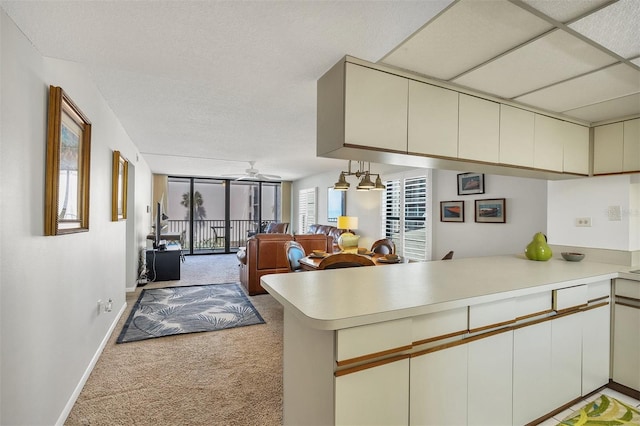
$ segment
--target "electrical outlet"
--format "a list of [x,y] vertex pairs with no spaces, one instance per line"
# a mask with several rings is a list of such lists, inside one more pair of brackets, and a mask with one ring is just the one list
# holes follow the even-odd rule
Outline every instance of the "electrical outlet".
[[575,219],[575,226],[578,227],[591,227],[591,218],[589,217],[581,217]]

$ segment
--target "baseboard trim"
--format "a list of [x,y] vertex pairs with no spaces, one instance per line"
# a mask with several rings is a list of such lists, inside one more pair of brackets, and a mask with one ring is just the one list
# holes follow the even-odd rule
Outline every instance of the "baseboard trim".
[[125,302],[115,318],[93,357],[75,389],[55,424],[57,426],[63,426],[70,413],[80,394],[90,375],[115,329],[119,320],[126,310],[127,303]]

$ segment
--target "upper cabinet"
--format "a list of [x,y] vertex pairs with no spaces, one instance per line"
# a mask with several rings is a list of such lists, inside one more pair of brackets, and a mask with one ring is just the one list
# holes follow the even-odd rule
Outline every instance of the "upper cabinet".
[[353,64],[347,63],[346,68],[345,95],[345,144],[357,145],[406,152],[407,148],[408,79]]
[[458,154],[458,92],[410,80],[409,85],[408,134],[408,152],[419,154],[456,158]]
[[499,162],[503,164],[530,167],[534,167],[534,134],[535,114],[529,111],[509,106],[504,104],[500,106],[500,139]]
[[594,175],[603,174],[640,171],[640,119],[636,119],[594,127]]
[[458,150],[458,157],[464,159],[494,163],[499,163],[500,115],[500,104],[460,93],[459,96],[459,127]]
[[[326,157],[364,160],[383,163],[435,168],[468,169],[470,164],[477,171],[534,177],[555,178],[563,174],[589,175],[589,131],[587,127],[485,98],[480,95],[460,92],[423,77],[383,67],[346,56],[319,79],[317,87],[317,155]],[[633,149],[635,161],[640,164],[640,144],[636,144]],[[636,124],[634,137],[637,141],[639,132]]]

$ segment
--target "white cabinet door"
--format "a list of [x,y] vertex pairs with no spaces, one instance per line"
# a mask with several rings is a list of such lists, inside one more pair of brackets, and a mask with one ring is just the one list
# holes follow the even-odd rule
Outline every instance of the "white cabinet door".
[[552,325],[550,320],[514,330],[513,389],[513,425],[523,425],[529,423],[556,408],[549,397],[549,391],[551,387],[551,341]]
[[563,150],[563,172],[568,173],[574,173],[584,175],[589,175],[589,128],[587,127],[567,122],[561,122],[561,129],[562,133],[561,137],[564,143]]
[[499,161],[500,104],[464,94],[459,94],[459,125],[458,158],[487,162],[498,163]]
[[533,167],[534,151],[534,113],[521,109],[502,104],[500,106],[500,142],[499,161],[503,164]]
[[635,119],[633,120],[625,121],[623,124],[624,141],[623,170],[625,172],[636,171],[640,171],[640,119]]
[[640,308],[636,308],[617,304],[615,308],[614,343],[613,380],[618,383],[636,390],[640,391]]
[[623,123],[615,123],[601,126],[594,127],[594,165],[593,169],[594,174],[616,173],[622,171],[623,161]]
[[[409,420],[409,358],[343,375],[335,378],[335,425],[407,425]],[[310,388],[309,393],[314,391]]]
[[411,358],[410,371],[410,425],[425,425],[456,426],[465,425],[467,421],[467,370],[468,348],[464,343],[450,348],[421,355]]
[[408,152],[436,156],[458,157],[458,92],[411,80],[409,84],[408,136]]
[[585,311],[583,315],[582,360],[582,395],[585,395],[608,383],[610,367],[610,304]]
[[347,63],[346,68],[345,95],[345,144],[351,144],[407,152],[407,124],[408,80],[404,78],[358,65]]
[[613,381],[636,390],[640,392],[640,291],[640,283],[636,281],[616,279],[616,296],[625,297],[616,299],[614,321],[613,358]]
[[469,343],[468,380],[468,425],[487,425],[496,426],[512,424],[512,383],[513,331],[507,331]]
[[543,115],[535,114],[534,160],[534,167],[539,169],[563,172],[563,157],[564,143],[561,137],[562,131],[561,121]]
[[554,407],[559,407],[581,396],[582,363],[582,313],[575,313],[552,320],[552,364],[551,373],[552,383],[550,389],[551,402]]

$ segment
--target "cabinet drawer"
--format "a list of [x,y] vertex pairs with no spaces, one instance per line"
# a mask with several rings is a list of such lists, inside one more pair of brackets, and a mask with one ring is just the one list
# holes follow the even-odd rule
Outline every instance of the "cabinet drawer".
[[469,330],[472,332],[487,329],[508,323],[515,322],[515,299],[511,298],[482,304],[469,306]]
[[445,337],[455,333],[461,333],[466,332],[468,322],[467,307],[455,309],[420,316],[413,318],[412,331],[413,329],[413,342],[419,344],[440,337]]
[[383,352],[392,352],[410,349],[412,341],[411,330],[411,318],[402,319],[361,326],[336,331],[336,340],[337,362],[364,357],[372,357]]
[[552,308],[552,295],[551,291],[546,291],[548,292],[537,293],[525,296],[522,296],[515,299],[515,309],[514,313],[515,317],[521,319],[545,312],[549,312]]
[[640,300],[640,282],[631,280],[620,279],[616,279],[615,286],[615,294],[617,295]]
[[611,280],[605,280],[600,282],[592,283],[588,284],[588,301],[591,301],[605,298],[610,296],[611,292]]
[[580,286],[571,287],[555,290],[553,290],[553,310],[560,311],[581,306],[586,305],[588,301],[588,285],[578,285]]

